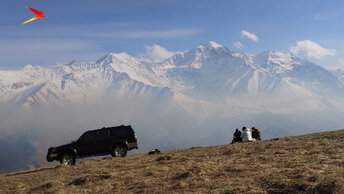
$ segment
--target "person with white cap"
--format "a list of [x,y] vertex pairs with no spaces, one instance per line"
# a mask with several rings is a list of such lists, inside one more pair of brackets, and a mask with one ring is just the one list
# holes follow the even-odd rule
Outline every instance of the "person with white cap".
[[243,142],[250,142],[255,140],[253,139],[249,128],[245,127],[243,127],[242,130],[243,131],[241,135],[242,141]]

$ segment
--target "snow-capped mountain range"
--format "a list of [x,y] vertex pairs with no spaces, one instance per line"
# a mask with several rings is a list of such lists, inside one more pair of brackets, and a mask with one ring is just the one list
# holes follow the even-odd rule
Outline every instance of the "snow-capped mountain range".
[[27,164],[44,164],[47,148],[64,144],[78,137],[87,130],[123,124],[132,125],[139,139],[140,152],[145,152],[153,147],[157,147],[162,150],[177,149],[199,145],[205,146],[229,143],[235,129],[244,126],[257,127],[261,130],[263,139],[343,128],[344,124],[344,72],[339,70],[331,72],[309,61],[301,59],[287,52],[266,51],[256,55],[234,52],[214,42],[210,42],[187,51],[175,55],[163,61],[158,62],[132,57],[125,53],[107,54],[96,62],[86,62],[73,61],[65,65],[49,66],[34,66],[28,65],[21,69],[9,71],[0,71],[0,144],[4,150],[24,150],[17,158],[28,158]]
[[63,106],[72,103],[90,103],[101,101],[104,97],[119,100],[123,98],[130,99],[146,99],[150,101],[161,100],[170,107],[183,109],[188,112],[194,106],[238,108],[239,109],[257,111],[266,111],[280,113],[287,113],[320,110],[330,108],[341,109],[344,105],[344,91],[342,79],[338,72],[338,77],[321,67],[311,62],[299,58],[287,52],[266,51],[256,55],[244,53],[235,53],[213,41],[190,50],[175,55],[161,62],[154,62],[130,56],[126,53],[108,54],[96,62],[92,63],[86,63],[75,61],[65,65],[53,66],[34,66],[28,65],[19,70],[5,71],[0,71],[0,104],[14,104],[19,106],[30,107],[38,105],[57,106]]

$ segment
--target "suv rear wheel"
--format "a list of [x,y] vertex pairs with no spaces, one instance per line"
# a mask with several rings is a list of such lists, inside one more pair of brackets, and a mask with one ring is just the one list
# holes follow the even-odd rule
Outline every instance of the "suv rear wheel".
[[112,155],[114,157],[125,157],[127,154],[127,148],[125,146],[121,145],[115,145],[112,150],[111,156]]
[[66,165],[74,165],[75,163],[75,158],[72,154],[66,153],[67,154],[63,154],[60,160],[60,163]]

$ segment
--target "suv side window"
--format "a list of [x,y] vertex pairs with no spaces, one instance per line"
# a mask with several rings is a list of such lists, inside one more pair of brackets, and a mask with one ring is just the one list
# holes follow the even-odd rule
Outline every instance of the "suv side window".
[[85,142],[90,142],[95,141],[96,137],[96,133],[94,132],[87,132],[83,134],[79,139]]
[[100,130],[99,132],[98,130],[98,135],[97,139],[100,140],[109,138],[108,131],[109,130]]
[[129,135],[129,130],[127,128],[121,127],[117,127],[119,128],[112,128],[110,131],[111,136],[118,137],[125,137]]
[[117,134],[121,137],[125,137],[129,135],[128,133],[128,129],[126,128],[120,128],[117,130]]
[[108,131],[110,131],[110,134],[112,137],[117,136],[116,129],[117,128],[112,128]]

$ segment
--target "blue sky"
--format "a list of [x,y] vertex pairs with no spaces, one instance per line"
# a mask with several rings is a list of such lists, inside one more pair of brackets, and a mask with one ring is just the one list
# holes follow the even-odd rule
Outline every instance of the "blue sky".
[[[27,64],[38,65],[54,65],[58,63],[66,63],[75,59],[82,61],[96,61],[108,52],[125,52],[133,56],[160,59],[175,52],[187,50],[210,41],[214,41],[234,51],[256,54],[268,50],[288,51],[328,68],[340,67],[344,68],[344,24],[343,1],[293,0],[286,1],[276,0],[171,0],[70,0],[49,1],[45,0],[0,0],[0,49],[0,69],[17,69]],[[33,17],[33,13],[28,10],[26,6],[45,12],[46,17],[32,22],[22,26],[21,23]]]

